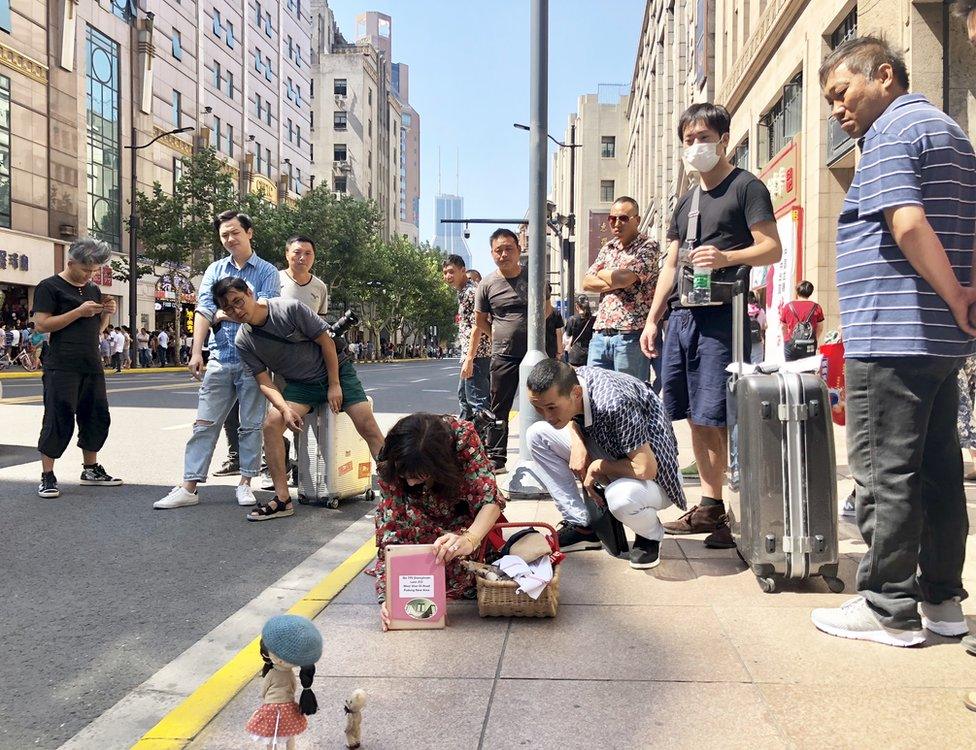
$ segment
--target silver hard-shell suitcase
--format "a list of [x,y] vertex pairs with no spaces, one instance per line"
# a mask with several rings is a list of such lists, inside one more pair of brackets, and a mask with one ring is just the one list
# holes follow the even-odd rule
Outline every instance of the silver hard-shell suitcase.
[[297,442],[297,471],[298,499],[301,504],[323,505],[329,508],[338,508],[340,500],[360,496],[369,502],[375,498],[372,483],[372,458],[367,444],[356,430],[351,420],[345,412],[334,414],[327,404],[321,404],[306,415]]
[[[765,592],[773,592],[779,579],[804,579],[820,575],[832,592],[842,592],[845,583],[837,577],[839,559],[837,521],[836,461],[828,393],[818,374],[781,372],[741,374],[741,370],[728,380],[727,398],[730,434],[729,521],[738,553],[754,574]],[[733,352],[736,364],[743,361],[742,333],[744,280],[733,303]]]

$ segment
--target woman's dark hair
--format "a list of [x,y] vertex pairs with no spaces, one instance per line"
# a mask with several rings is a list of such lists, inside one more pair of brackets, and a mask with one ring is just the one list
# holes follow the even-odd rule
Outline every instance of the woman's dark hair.
[[212,296],[219,306],[223,302],[225,297],[233,290],[246,293],[250,292],[246,281],[239,277],[225,277],[215,282],[212,288]]
[[755,292],[750,290],[748,293],[747,302],[754,304],[758,304],[758,300],[757,296]]
[[416,413],[400,419],[388,433],[378,459],[378,476],[388,484],[406,486],[405,477],[428,476],[433,482],[431,489],[435,494],[451,497],[458,491],[462,481],[462,472],[456,449],[454,433],[443,416],[427,413]]
[[235,210],[227,210],[219,214],[214,218],[213,223],[214,230],[219,232],[221,225],[236,218],[244,230],[249,230],[253,228],[253,223],[251,219],[246,213]]
[[582,317],[586,318],[590,317],[592,313],[589,299],[585,295],[581,295],[576,298],[576,306],[581,312]]
[[[318,706],[316,697],[311,689],[315,673],[315,665],[301,667],[299,675],[301,685],[303,689],[299,701],[299,707],[303,715],[316,714]],[[262,678],[268,674],[274,667],[270,654],[262,638],[260,644],[260,654],[264,663],[261,674]]]

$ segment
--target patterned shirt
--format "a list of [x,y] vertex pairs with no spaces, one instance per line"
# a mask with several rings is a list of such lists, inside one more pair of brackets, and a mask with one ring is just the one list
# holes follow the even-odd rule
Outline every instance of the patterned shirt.
[[862,156],[839,218],[837,240],[837,283],[846,356],[854,359],[900,356],[933,356],[964,357],[974,352],[974,342],[957,325],[947,305],[913,267],[895,241],[885,221],[884,209],[911,205],[922,206],[960,284],[968,286],[976,225],[976,155],[962,128],[919,93],[898,97],[868,130],[861,144]]
[[[477,285],[469,279],[464,287],[457,292],[458,306],[458,311],[456,315],[456,322],[458,330],[458,337],[457,341],[460,351],[461,360],[465,358],[470,344],[471,333],[475,322],[475,305]],[[482,335],[475,357],[482,358],[491,357],[491,336]]]
[[631,286],[601,293],[598,313],[595,322],[595,330],[612,328],[624,331],[640,331],[644,325],[653,300],[659,269],[659,244],[641,232],[625,247],[615,238],[602,247],[586,274],[595,275],[602,270],[624,270],[633,272],[639,279]]
[[642,446],[649,445],[657,460],[658,472],[655,479],[675,505],[682,509],[687,507],[679,471],[677,442],[670,419],[666,415],[660,398],[653,391],[650,385],[628,374],[585,366],[576,369],[576,374],[583,389],[584,414],[574,417],[586,441],[592,440],[607,454],[617,460],[624,458]]
[[[200,283],[197,307],[215,314],[217,307],[212,292],[213,285],[222,278],[233,276],[242,278],[246,281],[258,300],[273,298],[280,296],[280,282],[278,269],[252,252],[242,268],[238,269],[230,256],[210,264],[206,270]],[[216,332],[211,331],[209,342],[210,356],[226,364],[238,363],[240,359],[235,345],[235,338],[241,325],[224,319]]]

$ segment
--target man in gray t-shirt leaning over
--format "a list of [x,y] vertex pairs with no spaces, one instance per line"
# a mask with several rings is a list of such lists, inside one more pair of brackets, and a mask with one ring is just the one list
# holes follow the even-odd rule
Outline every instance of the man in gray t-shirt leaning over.
[[[282,437],[286,428],[298,432],[302,427],[302,418],[315,407],[327,402],[334,412],[346,411],[360,435],[365,439],[374,458],[382,447],[384,438],[374,418],[371,407],[351,361],[346,354],[338,354],[326,323],[305,304],[296,300],[277,298],[270,304],[258,303],[246,283],[232,277],[220,280],[213,288],[214,299],[229,318],[242,324],[237,334],[235,344],[245,370],[255,378],[263,394],[275,409],[269,412],[264,425],[265,452],[276,495],[275,499],[248,514],[248,520],[260,521],[293,514],[288,488]],[[284,379],[285,385],[281,391],[273,384],[269,370]]]

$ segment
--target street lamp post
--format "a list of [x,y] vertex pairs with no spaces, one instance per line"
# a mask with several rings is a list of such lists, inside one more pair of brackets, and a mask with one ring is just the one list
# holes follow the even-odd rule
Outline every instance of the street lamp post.
[[[569,206],[569,212],[565,219],[565,224],[569,236],[561,241],[561,248],[562,254],[565,258],[568,266],[567,283],[568,293],[565,302],[567,314],[571,314],[574,309],[572,301],[575,293],[575,227],[576,223],[575,210],[575,151],[582,145],[576,142],[576,125],[574,122],[571,126],[570,143],[565,143],[560,141],[547,132],[547,137],[561,149],[566,148],[570,149],[569,181],[570,185]],[[514,128],[529,131],[530,127],[519,123],[514,123]],[[561,228],[559,232],[561,238],[562,233]]]
[[129,292],[128,297],[130,338],[130,358],[133,365],[138,362],[137,333],[137,253],[138,215],[136,209],[137,183],[137,151],[147,148],[163,137],[170,135],[192,131],[192,127],[182,127],[161,133],[143,145],[136,145],[137,131],[134,125],[131,129],[130,145],[125,146],[131,153],[130,198],[129,233],[129,255],[128,259],[129,271]]

